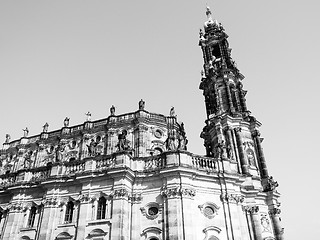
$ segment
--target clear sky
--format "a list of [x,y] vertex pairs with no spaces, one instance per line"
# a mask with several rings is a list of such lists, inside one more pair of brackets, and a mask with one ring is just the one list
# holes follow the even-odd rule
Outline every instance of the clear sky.
[[206,4],[211,6],[213,17],[223,24],[228,34],[233,57],[245,78],[243,84],[248,91],[247,104],[253,115],[263,123],[261,130],[266,158],[270,173],[280,184],[278,189],[282,194],[282,217],[286,239],[294,240],[299,239],[318,240],[320,235],[319,182],[317,175],[320,164],[316,150],[319,146],[319,106],[319,77],[316,71],[319,67],[319,4],[315,1],[274,1],[235,0],[161,1],[114,1],[92,0],[44,1],[0,0],[0,76],[1,96],[0,140],[4,142],[6,133],[11,134],[13,140],[21,137],[23,128],[28,127],[31,135],[39,135],[44,124],[49,123],[49,130],[61,129],[65,117],[70,117],[70,125],[84,123],[87,111],[91,111],[93,120],[108,117],[110,105],[115,105],[117,114],[136,111],[141,97],[146,103],[146,110],[168,115],[171,105],[175,107],[179,120],[184,122],[189,141],[188,150],[195,153],[204,154],[203,142],[199,135],[204,125],[205,116],[204,99],[199,89],[202,55],[198,43],[198,31],[206,20],[205,11]]

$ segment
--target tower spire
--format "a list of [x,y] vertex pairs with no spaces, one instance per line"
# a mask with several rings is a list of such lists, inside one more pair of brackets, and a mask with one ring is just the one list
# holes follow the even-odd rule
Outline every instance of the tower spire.
[[[208,19],[204,24],[204,29],[200,31],[199,45],[202,50],[204,62],[203,68],[204,68],[199,88],[203,91],[207,115],[206,125],[201,134],[205,144],[207,155],[215,157],[223,156],[237,161],[239,172],[245,174],[259,175],[263,178],[267,178],[268,174],[263,153],[261,146],[261,139],[257,134],[259,126],[262,124],[256,120],[247,109],[245,96],[247,92],[243,88],[242,80],[245,78],[240,72],[231,56],[231,49],[227,40],[228,36],[221,24],[217,20],[213,20],[211,10],[207,7],[206,14]],[[224,150],[226,154],[221,154]],[[255,169],[255,174],[251,169]]]

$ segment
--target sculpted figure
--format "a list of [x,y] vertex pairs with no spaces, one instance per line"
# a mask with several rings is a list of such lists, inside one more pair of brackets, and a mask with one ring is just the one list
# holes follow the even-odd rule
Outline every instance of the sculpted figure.
[[69,126],[69,122],[70,118],[66,117],[64,120],[64,127],[68,127]]
[[177,140],[175,136],[173,134],[172,136],[168,136],[168,138],[166,140],[166,146],[168,151],[172,151],[177,150],[179,142],[178,144],[177,141]]
[[272,176],[269,176],[268,179],[267,185],[265,187],[265,191],[273,191],[280,185],[277,183],[278,182],[274,180]]
[[86,121],[91,121],[91,113],[88,111],[85,115],[87,116]]
[[11,138],[12,137],[8,134],[6,134],[6,138],[5,143],[9,143]]
[[139,102],[139,110],[144,110],[145,104],[145,102],[141,99]]
[[182,122],[179,127],[179,131],[178,142],[179,142],[178,147],[179,150],[187,150],[187,146],[188,140],[187,141],[184,125],[184,123]]
[[49,123],[48,125],[47,121],[43,127],[43,132],[46,133],[48,132]]
[[33,162],[31,158],[33,153],[32,151],[29,151],[25,154],[24,159],[24,168],[31,168],[32,162]]
[[127,133],[126,129],[125,131],[124,129],[121,134],[118,135],[118,144],[117,144],[119,152],[120,151],[125,151],[130,149],[130,141],[126,139]]
[[113,116],[115,115],[115,108],[113,104],[110,109],[110,115]]
[[230,144],[228,144],[227,149],[227,155],[229,159],[233,159],[233,153],[232,148]]
[[223,140],[219,143],[218,144],[216,148],[216,154],[217,156],[215,157],[221,158],[225,158],[226,156],[226,146],[224,141]]
[[170,115],[171,117],[175,117],[176,115],[175,116],[175,111],[174,107],[171,107],[170,111]]
[[89,154],[91,156],[95,156],[96,154],[96,147],[98,143],[95,142],[94,139],[91,139],[91,141],[89,145],[87,145]]
[[29,131],[27,127],[26,128],[21,130],[23,130],[23,137],[27,137],[29,133]]

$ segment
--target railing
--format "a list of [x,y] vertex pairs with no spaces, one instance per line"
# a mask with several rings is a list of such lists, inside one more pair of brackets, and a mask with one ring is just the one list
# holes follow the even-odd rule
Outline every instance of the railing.
[[166,159],[163,155],[157,155],[159,156],[149,157],[144,161],[144,171],[152,171],[164,168],[166,164],[165,158]]
[[112,157],[108,157],[110,158],[104,158],[96,160],[96,169],[99,170],[104,170],[115,166],[115,159]]
[[69,163],[66,165],[66,169],[65,174],[71,174],[80,173],[84,171],[85,171],[85,161],[76,161],[78,162],[73,162]]
[[192,158],[192,165],[197,169],[203,170],[207,170],[211,171],[216,170],[216,162],[218,161],[214,160],[216,159],[210,158],[199,156],[193,155]]
[[51,170],[50,168],[46,168],[46,169],[38,171],[32,172],[32,175],[29,181],[32,182],[41,182],[45,180],[50,177]]
[[38,184],[48,179],[52,180],[56,178],[67,177],[71,175],[73,177],[78,175],[76,174],[96,173],[114,168],[128,168],[138,172],[151,172],[158,171],[167,167],[180,167],[209,172],[217,172],[218,163],[217,159],[197,155],[184,151],[183,152],[177,151],[173,151],[171,152],[165,152],[159,155],[147,157],[134,158],[130,154],[121,152],[114,154],[86,158],[82,160],[65,163],[55,163],[52,165],[46,167],[42,167],[34,169],[26,169],[11,173],[7,173],[3,175],[0,175],[0,190],[14,185],[25,184]]

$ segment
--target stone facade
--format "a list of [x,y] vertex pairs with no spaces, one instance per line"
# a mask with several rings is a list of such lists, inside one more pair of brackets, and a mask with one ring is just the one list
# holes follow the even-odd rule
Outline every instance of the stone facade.
[[0,171],[0,240],[13,239],[39,239],[43,240],[76,239],[171,240],[186,239],[217,240],[237,239],[250,240],[283,239],[283,230],[281,226],[279,194],[276,190],[278,184],[268,173],[261,143],[262,139],[258,130],[261,125],[246,108],[245,95],[241,81],[243,77],[231,58],[226,35],[221,24],[211,18],[211,13],[208,7],[207,12],[208,20],[200,34],[200,45],[204,58],[204,67],[200,87],[204,92],[207,114],[206,125],[201,133],[207,152],[206,156],[195,155],[187,151],[187,140],[183,123],[178,123],[172,107],[169,116],[151,113],[145,110],[145,102],[141,100],[137,111],[128,114],[116,115],[114,106],[110,110],[110,117],[92,122],[89,111],[85,123],[75,126],[69,126],[69,119],[65,118],[62,129],[49,132],[47,123],[43,127],[43,132],[36,136],[28,136],[29,130],[25,129],[22,139],[11,141],[9,134],[0,153],[1,162]]

